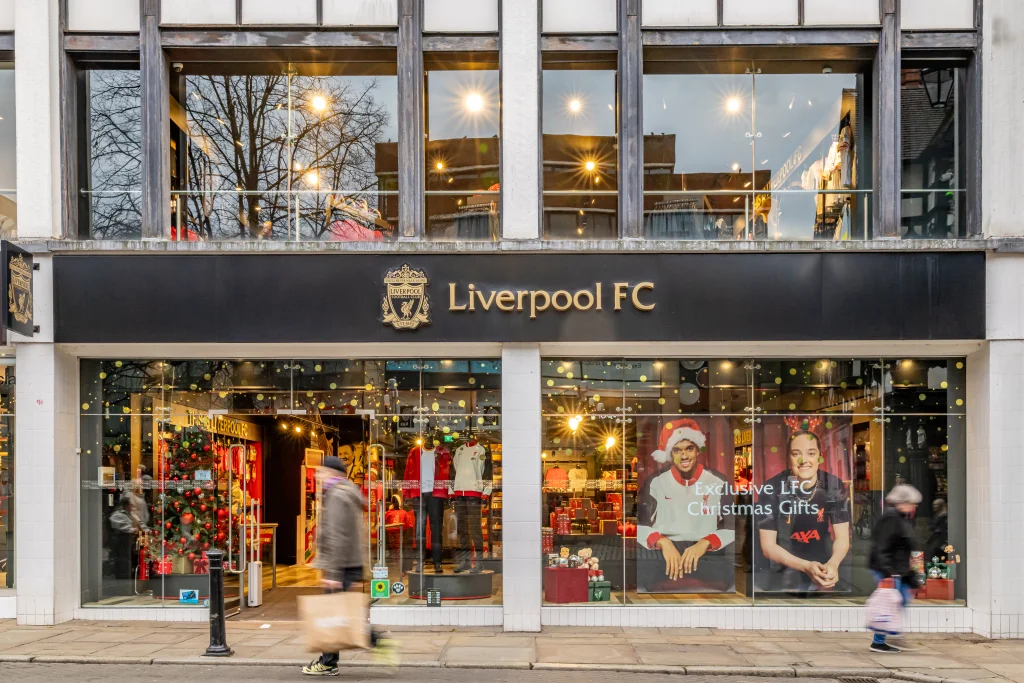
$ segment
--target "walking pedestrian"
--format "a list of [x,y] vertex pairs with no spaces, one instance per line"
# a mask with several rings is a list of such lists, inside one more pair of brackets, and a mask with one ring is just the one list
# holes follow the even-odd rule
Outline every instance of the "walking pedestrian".
[[[903,608],[910,604],[913,590],[918,587],[918,577],[911,567],[911,552],[917,548],[916,534],[911,520],[922,498],[920,492],[911,485],[902,484],[894,487],[885,499],[889,506],[875,524],[872,535],[873,542],[870,554],[869,565],[877,584],[890,577],[903,599]],[[879,653],[899,653],[901,648],[886,642],[886,634],[876,632],[870,649]]]
[[[360,488],[345,476],[346,467],[338,457],[330,456],[323,460],[327,473],[323,483],[322,505],[318,527],[317,552],[314,567],[321,570],[323,587],[326,593],[347,591],[352,585],[364,581],[364,565],[363,540],[366,536],[363,514],[367,504]],[[339,674],[339,652],[326,652],[301,670],[303,674],[321,676],[334,676]],[[371,643],[381,664],[394,665],[394,644],[371,629]]]

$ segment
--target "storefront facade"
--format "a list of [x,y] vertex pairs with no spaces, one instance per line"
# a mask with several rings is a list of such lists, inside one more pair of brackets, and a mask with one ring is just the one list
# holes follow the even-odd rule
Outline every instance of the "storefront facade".
[[15,466],[0,452],[0,473],[17,471],[13,512],[0,518],[17,561],[0,592],[0,615],[35,625],[78,619],[206,620],[206,551],[229,553],[229,593],[242,597],[254,523],[271,524],[286,582],[314,577],[318,473],[325,454],[340,454],[368,498],[367,562],[388,585],[371,610],[375,622],[539,629],[544,625],[858,629],[874,580],[867,565],[871,527],[893,485],[911,483],[923,493],[915,523],[925,584],[909,617],[912,629],[1019,637],[1024,598],[1015,575],[1024,557],[1014,535],[1024,520],[1017,446],[1024,438],[1021,229],[1014,170],[1021,152],[1014,46],[987,38],[1022,23],[1019,8],[988,0],[793,2],[789,3],[535,0],[237,3],[233,13],[164,0],[139,13],[111,10],[113,0],[61,0],[45,11],[17,0],[19,41],[0,15],[0,67],[17,59],[18,153],[0,147],[0,162],[17,162],[16,191],[0,195],[23,205],[15,237],[35,257],[33,330],[10,334],[20,385]]

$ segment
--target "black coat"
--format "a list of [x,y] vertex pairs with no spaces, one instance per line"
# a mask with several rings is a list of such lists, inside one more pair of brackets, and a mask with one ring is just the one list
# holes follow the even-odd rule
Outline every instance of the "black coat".
[[869,562],[870,568],[886,576],[899,576],[912,587],[917,585],[917,577],[910,567],[911,552],[917,548],[916,534],[909,518],[902,514],[896,508],[888,508],[874,525],[872,536],[873,540]]

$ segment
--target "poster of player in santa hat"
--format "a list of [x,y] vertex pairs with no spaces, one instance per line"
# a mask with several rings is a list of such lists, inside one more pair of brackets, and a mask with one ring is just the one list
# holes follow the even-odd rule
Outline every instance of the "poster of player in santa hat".
[[849,492],[852,469],[852,422],[850,417],[814,416],[763,416],[755,432],[754,473],[753,484],[756,520],[755,549],[755,584],[758,591],[795,593],[818,592],[842,593],[850,591],[851,502]]
[[708,432],[694,419],[682,418],[665,423],[661,429],[657,450],[650,454],[655,467],[652,473],[640,481],[638,496],[637,565],[637,592],[642,593],[704,593],[733,592],[735,584],[734,553],[735,528],[733,510],[733,484],[731,478],[713,469],[708,457]]

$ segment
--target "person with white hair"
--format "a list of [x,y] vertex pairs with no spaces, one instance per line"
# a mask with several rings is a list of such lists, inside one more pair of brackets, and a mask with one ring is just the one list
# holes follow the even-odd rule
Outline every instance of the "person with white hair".
[[[918,587],[918,577],[911,567],[911,554],[918,546],[912,519],[922,498],[921,494],[915,487],[905,484],[899,484],[892,489],[885,498],[889,506],[875,524],[872,534],[873,542],[868,563],[877,583],[890,578],[903,597],[904,608],[910,603],[913,590]],[[899,653],[902,649],[886,642],[886,633],[876,632],[870,650],[880,653]]]

